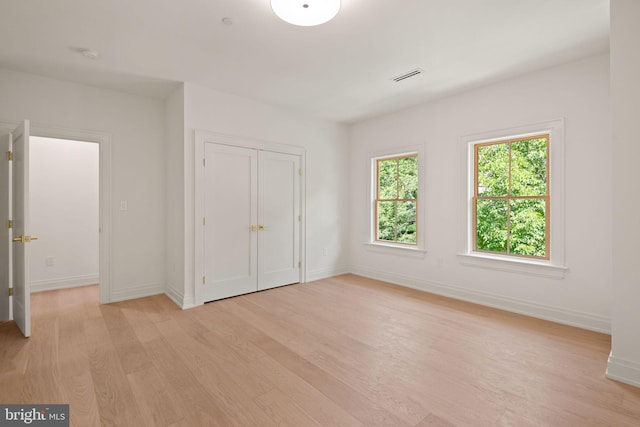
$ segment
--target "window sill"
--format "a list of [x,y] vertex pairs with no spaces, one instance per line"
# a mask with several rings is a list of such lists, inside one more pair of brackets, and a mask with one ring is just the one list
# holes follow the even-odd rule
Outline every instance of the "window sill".
[[462,265],[523,274],[556,279],[563,279],[567,267],[554,265],[547,262],[526,259],[522,259],[492,255],[472,253],[461,253],[457,255]]
[[367,250],[374,252],[395,255],[405,257],[420,258],[424,258],[426,254],[426,250],[415,247],[408,246],[404,245],[390,244],[374,242],[366,242],[365,245]]

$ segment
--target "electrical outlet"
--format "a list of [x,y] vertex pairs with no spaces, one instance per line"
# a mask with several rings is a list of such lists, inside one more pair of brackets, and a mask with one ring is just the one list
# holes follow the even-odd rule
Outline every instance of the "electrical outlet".
[[328,250],[327,248],[323,248],[323,256],[327,256],[328,254]]
[[127,211],[128,209],[127,201],[120,201],[120,210],[123,211]]
[[54,264],[54,257],[50,256],[48,256],[45,258],[46,266],[53,266]]

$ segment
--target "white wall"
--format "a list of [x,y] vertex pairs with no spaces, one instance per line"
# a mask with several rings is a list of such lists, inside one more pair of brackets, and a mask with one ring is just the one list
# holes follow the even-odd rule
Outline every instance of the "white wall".
[[[184,162],[184,252],[185,257],[184,274],[185,291],[183,295],[173,295],[175,299],[187,306],[193,303],[194,287],[194,161],[195,129],[297,146],[306,148],[307,163],[305,172],[307,203],[306,219],[307,279],[311,280],[346,271],[346,264],[348,237],[348,171],[348,148],[346,127],[332,122],[305,117],[289,111],[269,105],[190,84],[184,84],[185,135],[184,158],[178,156],[167,158],[168,162]],[[181,228],[177,215],[169,227]],[[175,166],[175,171],[179,170],[181,166]],[[325,248],[327,255],[322,255]]]
[[[607,145],[610,139],[609,100],[609,55],[600,55],[432,102],[428,104],[363,122],[352,126],[350,159],[351,171],[351,270],[356,273],[516,311],[607,332],[610,326],[611,304],[612,241],[611,236],[611,152]],[[531,124],[565,117],[566,178],[566,264],[569,269],[562,281],[461,265],[455,255],[461,250],[458,246],[461,180],[459,141],[461,136]],[[368,153],[392,147],[424,144],[426,167],[427,253],[423,260],[370,252],[364,245],[369,235],[367,182],[369,178]]]
[[[164,211],[164,141],[163,122],[164,112],[163,101],[132,95],[0,69],[0,121],[18,122],[25,118],[31,120],[32,127],[47,126],[69,129],[78,129],[109,133],[112,137],[112,201],[111,300],[130,298],[164,291]],[[128,201],[128,211],[119,211],[119,201]]]
[[184,231],[185,227],[184,218],[185,199],[184,188],[184,86],[180,85],[177,89],[173,91],[165,101],[165,117],[164,121],[165,137],[165,189],[166,193],[165,206],[166,215],[165,234],[166,247],[165,252],[165,271],[167,287],[167,293],[181,306],[184,293],[185,285],[184,277],[185,273]]
[[[32,137],[30,141],[29,197],[30,215],[30,231],[40,239],[29,246],[28,263],[30,269],[30,286],[32,292],[37,291],[98,283],[99,263],[99,144],[84,142],[36,137]],[[51,261],[48,265],[47,258]]]
[[640,284],[639,251],[640,231],[638,189],[638,164],[640,160],[640,138],[638,130],[638,116],[640,101],[640,52],[638,48],[640,39],[640,3],[636,0],[612,0],[611,5],[611,69],[613,136],[613,192],[614,196],[613,211],[613,296],[612,349],[607,372],[609,377],[640,387]]

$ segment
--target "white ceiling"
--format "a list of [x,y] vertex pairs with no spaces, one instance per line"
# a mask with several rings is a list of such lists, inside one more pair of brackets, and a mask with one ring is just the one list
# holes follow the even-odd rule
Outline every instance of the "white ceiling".
[[[342,0],[342,9],[333,21],[316,27],[298,27],[285,23],[274,15],[267,0],[0,0],[0,67],[162,98],[180,81],[190,82],[336,121],[351,122],[420,103],[455,92],[608,50],[609,18],[609,0]],[[389,79],[417,67],[424,69],[425,74],[397,83]],[[78,48],[90,48],[101,52],[98,60],[87,60],[77,52]],[[228,16],[234,25],[224,25],[220,20]]]

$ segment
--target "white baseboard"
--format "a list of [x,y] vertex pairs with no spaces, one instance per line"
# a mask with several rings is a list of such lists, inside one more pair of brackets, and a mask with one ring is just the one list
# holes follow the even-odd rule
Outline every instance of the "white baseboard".
[[177,305],[182,308],[183,306],[183,295],[177,291],[171,286],[167,285],[164,293]]
[[615,356],[611,353],[608,359],[608,364],[606,374],[608,378],[628,384],[636,387],[640,387],[640,363],[619,358]]
[[29,284],[31,293],[53,290],[60,289],[77,287],[95,284],[99,282],[99,275],[85,275],[83,276],[79,276],[42,280],[33,281]]
[[154,284],[145,285],[127,289],[119,290],[112,290],[111,295],[110,302],[114,302],[121,301],[155,295],[165,293],[166,288],[164,283],[160,283]]
[[197,305],[195,302],[195,296],[191,295],[192,296],[186,295],[188,296],[185,296],[184,295],[182,308],[185,309],[196,307]]
[[611,318],[556,307],[537,304],[493,294],[476,291],[442,283],[431,282],[407,276],[375,270],[363,267],[352,266],[351,273],[370,278],[381,280],[395,284],[453,298],[529,316],[607,334],[611,334]]
[[[197,306],[195,302],[195,297],[192,295],[185,295],[172,287],[169,283],[164,291],[164,292],[173,302],[183,309],[188,309]],[[320,269],[311,271],[307,271],[306,281],[309,282],[335,276],[348,273],[350,272],[347,266],[335,266],[335,267]]]
[[[197,306],[195,302],[195,297],[192,295],[187,295],[175,289],[171,284],[167,284],[166,289],[164,289],[164,293],[176,304],[183,309],[188,309]],[[306,281],[309,282],[348,273],[349,271],[347,266],[342,265],[329,268],[320,269],[311,271],[307,271]]]
[[185,296],[183,293],[179,292],[169,285],[167,286],[164,293],[175,303],[181,308],[184,309],[195,307],[195,304],[193,296]]
[[346,274],[350,272],[348,267],[343,265],[338,265],[338,266],[310,271],[307,271],[306,277],[306,281],[309,282],[331,277],[343,274]]

